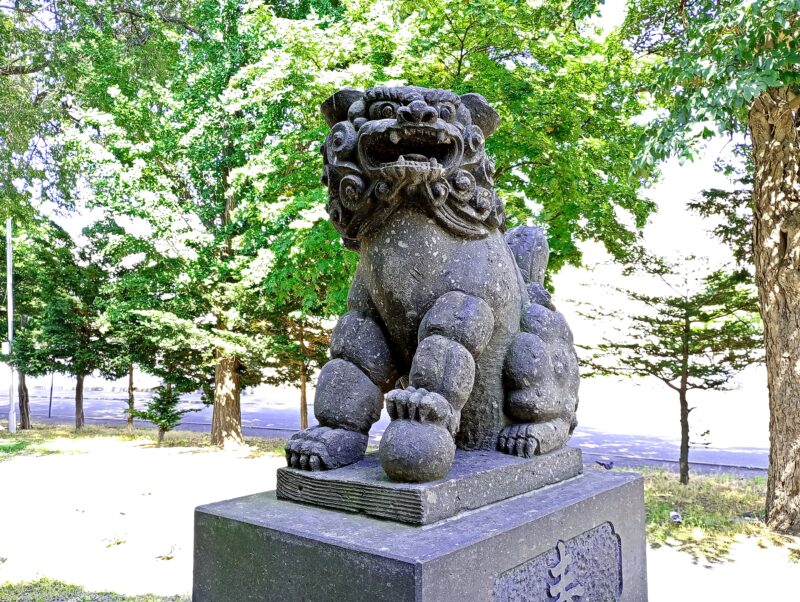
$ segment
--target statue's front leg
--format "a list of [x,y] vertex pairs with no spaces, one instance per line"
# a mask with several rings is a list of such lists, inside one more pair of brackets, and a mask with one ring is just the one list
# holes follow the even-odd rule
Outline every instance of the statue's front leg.
[[448,472],[455,453],[454,437],[458,429],[461,410],[471,395],[475,377],[475,359],[487,345],[493,332],[494,318],[492,310],[484,300],[453,290],[439,298],[421,321],[418,336],[419,342],[409,374],[409,388],[392,390],[387,396],[387,410],[393,421],[386,430],[381,441],[380,452],[381,464],[391,479],[403,481],[428,481],[444,477]]
[[287,462],[290,466],[306,470],[321,470],[335,468],[356,462],[363,457],[367,446],[369,429],[379,417],[383,403],[383,392],[390,388],[397,377],[389,346],[382,329],[375,320],[357,311],[351,311],[341,318],[332,336],[331,345],[332,360],[325,364],[320,373],[317,385],[314,409],[319,426],[312,427],[293,436],[286,444]]

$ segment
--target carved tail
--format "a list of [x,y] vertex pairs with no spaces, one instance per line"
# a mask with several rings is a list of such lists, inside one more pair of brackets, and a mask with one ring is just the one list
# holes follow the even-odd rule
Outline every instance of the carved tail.
[[547,264],[549,259],[549,248],[546,235],[542,227],[518,226],[505,233],[505,239],[511,250],[526,286],[527,292],[531,302],[544,306],[551,310],[555,309],[552,303],[550,294],[543,286]]

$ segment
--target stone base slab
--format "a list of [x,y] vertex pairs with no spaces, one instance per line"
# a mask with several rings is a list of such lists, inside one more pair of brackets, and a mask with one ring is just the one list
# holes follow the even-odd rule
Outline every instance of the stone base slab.
[[444,479],[423,483],[401,483],[389,481],[381,468],[377,455],[369,455],[358,463],[331,471],[312,472],[289,468],[278,469],[276,494],[278,498],[352,512],[359,512],[378,517],[418,525],[426,525],[443,519],[577,476],[583,471],[582,455],[580,449],[565,447],[551,453],[531,458],[522,458],[492,451],[457,451],[451,470]]
[[533,602],[606,601],[647,602],[643,487],[640,475],[589,469],[583,476],[464,513],[456,517],[420,527],[279,500],[273,491],[199,507],[195,516],[194,602],[315,601]]

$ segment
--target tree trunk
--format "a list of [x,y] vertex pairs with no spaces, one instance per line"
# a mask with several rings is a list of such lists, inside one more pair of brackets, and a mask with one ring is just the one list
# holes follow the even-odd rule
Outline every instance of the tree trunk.
[[76,430],[80,430],[85,424],[83,405],[83,399],[84,381],[85,375],[80,372],[77,376],[75,395],[75,422]]
[[159,427],[157,437],[157,447],[161,447],[164,440],[165,433],[166,431],[162,428],[164,427]]
[[685,389],[680,392],[680,414],[681,436],[679,465],[680,473],[680,483],[686,485],[689,481],[689,411],[688,402]]
[[785,108],[793,96],[787,88],[772,88],[755,100],[750,110],[749,123],[752,140],[754,164],[754,256],[756,280],[764,325],[770,411],[770,457],[767,490],[766,515],[768,526],[779,531],[800,533],[800,382],[796,369],[800,362],[800,177],[800,143],[795,113]]
[[690,411],[688,405],[687,394],[689,367],[689,338],[691,330],[691,320],[688,314],[684,316],[682,339],[681,375],[679,391],[680,411],[681,440],[679,461],[680,479],[680,483],[686,485],[689,481],[689,415]]
[[239,360],[235,357],[225,357],[219,351],[216,362],[214,398],[211,435],[211,444],[223,447],[243,444],[244,441],[241,430],[240,387]]
[[133,416],[135,402],[134,393],[134,367],[132,363],[129,367],[128,376],[128,401],[127,424],[127,430],[129,435],[134,435],[134,414]]
[[306,430],[308,427],[308,417],[307,394],[307,364],[302,360],[300,370],[300,388],[301,392],[300,403],[300,417],[301,429]]
[[29,394],[24,373],[18,370],[18,393],[19,401],[20,423],[20,429],[32,429],[30,411]]

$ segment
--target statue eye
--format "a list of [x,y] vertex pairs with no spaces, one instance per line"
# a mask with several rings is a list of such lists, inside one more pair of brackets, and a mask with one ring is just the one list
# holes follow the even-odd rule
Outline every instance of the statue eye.
[[390,119],[395,117],[397,108],[394,102],[376,102],[371,105],[369,109],[369,117],[372,119]]
[[456,118],[456,109],[451,103],[447,102],[442,102],[439,106],[439,117],[443,120],[450,123],[454,122]]

